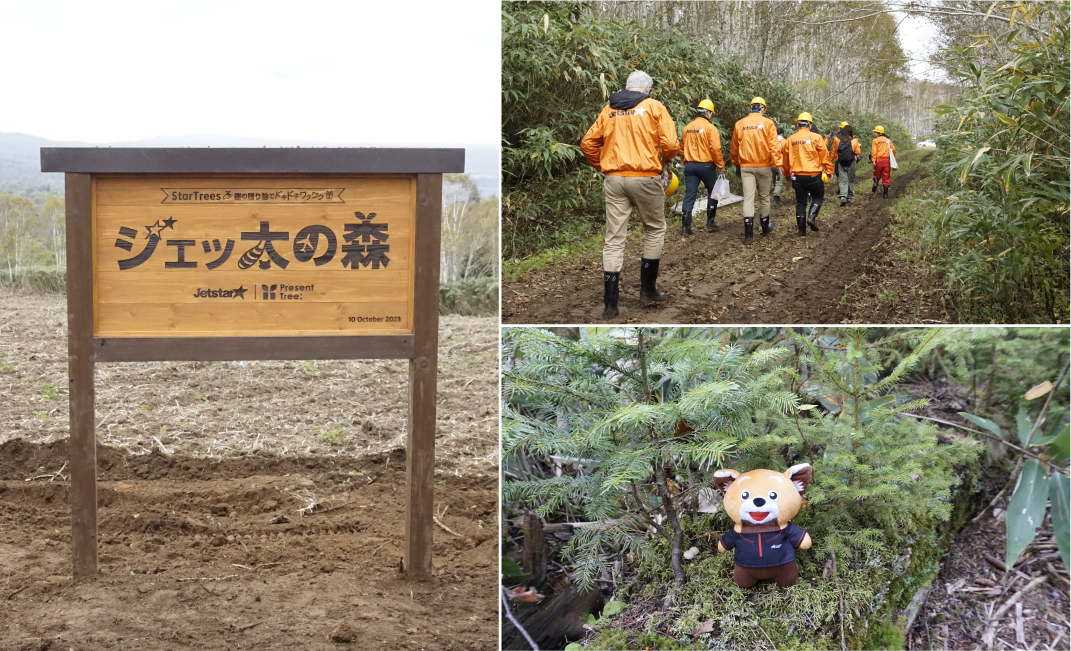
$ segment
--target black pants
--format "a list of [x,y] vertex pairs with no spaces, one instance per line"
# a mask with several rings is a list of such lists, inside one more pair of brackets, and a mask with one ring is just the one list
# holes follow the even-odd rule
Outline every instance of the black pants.
[[806,217],[807,213],[807,207],[808,197],[812,200],[813,206],[820,207],[824,200],[824,186],[820,175],[808,176],[796,174],[792,184],[796,194],[796,213],[797,217]]
[[710,201],[709,196],[718,177],[717,169],[714,163],[685,162],[684,169],[686,192],[682,207],[683,212],[691,212],[696,199],[700,182],[704,184],[708,199],[708,207]]

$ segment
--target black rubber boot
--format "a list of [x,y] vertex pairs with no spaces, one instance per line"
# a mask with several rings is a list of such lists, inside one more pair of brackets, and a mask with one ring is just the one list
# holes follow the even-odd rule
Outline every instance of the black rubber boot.
[[619,290],[620,272],[604,272],[604,307],[603,318],[608,319],[616,317],[619,313],[618,306]]
[[772,228],[770,222],[770,218],[771,217],[768,216],[760,218],[761,232],[762,237],[768,236],[772,232]]
[[682,233],[686,235],[693,235],[692,224],[692,211],[686,211],[682,213]]
[[883,198],[888,198],[888,194],[890,186],[886,185],[883,185],[882,188],[883,188],[882,193]]
[[879,180],[876,176],[873,179],[873,184],[871,192],[875,193],[877,189]]
[[782,201],[780,196],[778,195],[774,195],[773,200],[775,206],[783,206]]
[[840,200],[840,206],[843,207],[847,205],[847,198],[841,195]]
[[818,227],[816,221],[817,216],[819,212],[821,205],[819,204],[812,204],[810,208],[809,214],[807,218],[807,224],[813,231],[818,232]]
[[744,242],[747,245],[753,243],[753,217],[745,217],[744,220],[745,231]]
[[802,237],[806,237],[806,222],[804,216],[797,215],[796,219],[797,221],[798,236]]
[[640,299],[645,304],[658,303],[664,301],[666,294],[657,290],[656,285],[660,260],[656,259],[641,259],[641,280]]
[[719,230],[719,225],[716,221],[717,204],[715,203],[712,207],[708,202],[707,213],[707,220],[706,227],[708,232],[715,232]]

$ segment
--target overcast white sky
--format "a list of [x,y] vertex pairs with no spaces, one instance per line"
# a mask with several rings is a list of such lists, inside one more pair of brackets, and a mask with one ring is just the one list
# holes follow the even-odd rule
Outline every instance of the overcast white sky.
[[936,50],[935,39],[937,35],[937,27],[924,17],[914,16],[905,16],[899,12],[893,12],[894,17],[900,22],[898,32],[901,45],[905,53],[910,59],[909,66],[914,77],[932,82],[949,81],[943,70],[932,66],[924,60]]
[[225,0],[154,2],[3,0],[0,4],[0,59],[3,63],[3,99],[0,103],[0,132],[21,132],[56,140],[114,142],[154,137],[200,134],[345,143],[376,143],[406,145],[498,145],[500,125],[500,7],[498,0],[373,2],[295,1],[286,2]]

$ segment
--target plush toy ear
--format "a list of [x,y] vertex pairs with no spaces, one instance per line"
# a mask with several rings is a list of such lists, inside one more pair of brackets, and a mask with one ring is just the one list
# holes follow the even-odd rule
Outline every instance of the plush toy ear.
[[726,469],[722,470],[719,470],[714,473],[714,483],[724,492],[726,492],[728,488],[740,475],[737,471],[730,469]]
[[803,463],[792,466],[783,473],[792,481],[799,493],[803,493],[809,485],[812,479],[813,469],[808,463]]

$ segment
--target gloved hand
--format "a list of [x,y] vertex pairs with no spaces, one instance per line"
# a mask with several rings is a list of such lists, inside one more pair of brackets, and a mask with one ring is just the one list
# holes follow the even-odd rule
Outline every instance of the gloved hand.
[[861,157],[860,155],[857,155],[855,156],[856,162],[860,161]]
[[829,180],[829,178],[825,172],[823,172],[822,175],[822,180],[823,184],[828,184]]
[[735,165],[735,170],[738,177],[741,175],[741,169],[740,165]]

